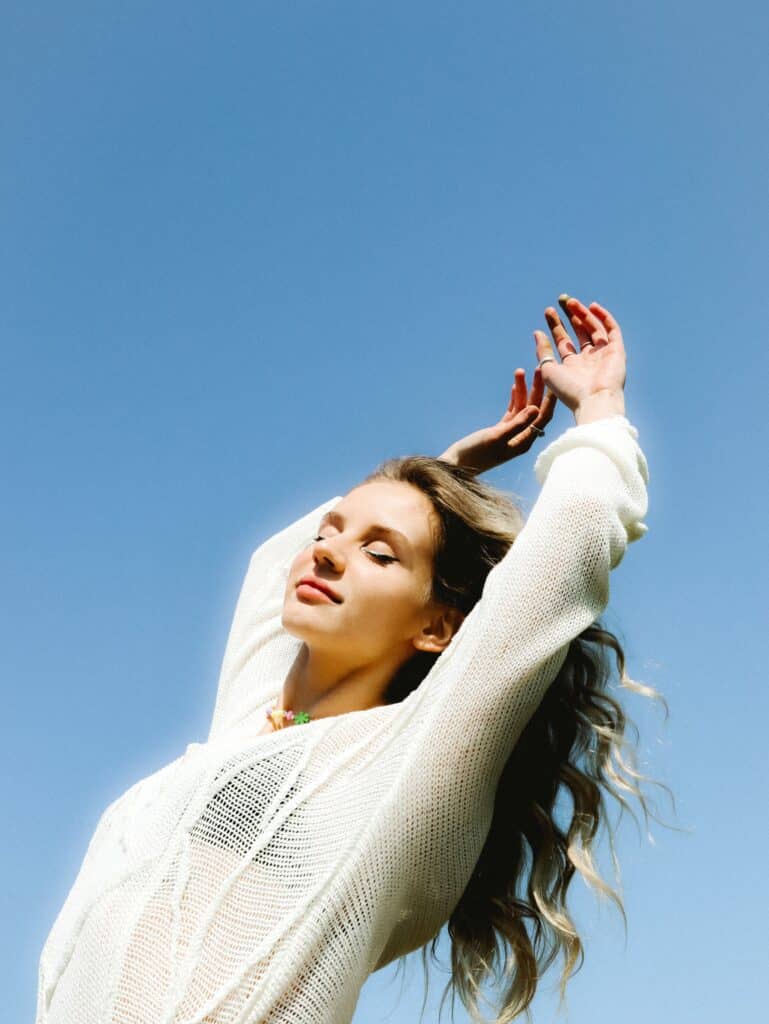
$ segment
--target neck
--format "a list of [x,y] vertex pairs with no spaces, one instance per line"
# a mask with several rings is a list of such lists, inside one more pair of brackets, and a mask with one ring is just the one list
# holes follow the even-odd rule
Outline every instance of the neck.
[[313,651],[304,643],[284,683],[282,693],[277,702],[278,708],[307,712],[313,719],[384,705],[383,692],[397,666],[377,664],[376,668],[369,665],[352,668],[340,668],[338,660],[329,658],[321,652]]

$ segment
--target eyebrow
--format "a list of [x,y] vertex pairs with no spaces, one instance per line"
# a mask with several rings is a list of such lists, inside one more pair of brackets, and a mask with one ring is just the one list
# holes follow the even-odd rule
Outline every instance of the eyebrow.
[[[370,532],[392,537],[394,540],[399,541],[406,546],[407,550],[411,552],[412,546],[408,539],[400,530],[380,524],[373,524],[369,527]],[[345,522],[345,518],[341,513],[331,510],[323,515],[320,521],[319,527],[327,523],[342,528]]]

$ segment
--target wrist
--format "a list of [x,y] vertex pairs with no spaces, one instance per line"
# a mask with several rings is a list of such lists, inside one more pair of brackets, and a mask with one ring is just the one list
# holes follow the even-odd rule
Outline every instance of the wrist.
[[469,451],[465,452],[456,444],[453,444],[437,458],[459,467],[476,476],[490,468],[495,464],[492,462],[486,463],[482,458],[478,461],[474,461]]
[[575,420],[577,424],[592,422],[596,420],[617,415],[625,415],[624,391],[620,390],[601,390],[585,397],[574,410]]
[[444,451],[438,458],[454,465],[459,465],[459,452],[455,445],[452,445]]

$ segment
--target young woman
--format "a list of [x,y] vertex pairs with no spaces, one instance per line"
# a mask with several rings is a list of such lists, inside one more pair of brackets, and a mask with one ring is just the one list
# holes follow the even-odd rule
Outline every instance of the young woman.
[[[492,974],[498,939],[509,946],[502,1017],[509,1021],[530,1004],[540,973],[560,951],[566,958],[561,992],[582,949],[564,901],[574,870],[618,899],[596,874],[589,847],[601,821],[603,789],[624,802],[611,780],[644,801],[635,769],[611,764],[623,744],[626,719],[620,705],[604,691],[610,673],[605,650],[614,650],[623,684],[646,694],[654,692],[627,679],[617,638],[595,623],[609,601],[609,573],[646,529],[648,466],[624,407],[626,356],[620,328],[607,309],[561,297],[578,342],[574,343],[553,307],[545,312],[559,360],[544,331],[534,331],[538,365],[528,394],[524,370],[517,370],[509,407],[499,423],[454,443],[440,458],[418,455],[388,460],[345,495],[331,498],[262,544],[252,557],[229,634],[209,739],[131,788],[105,810],[41,956],[37,1024],[340,1024],[351,1021],[362,984],[373,971],[427,944],[449,922],[454,987],[474,1014],[480,984]],[[511,499],[476,476],[529,449],[552,416],[557,397],[573,412],[575,424],[550,443],[534,464],[541,491],[526,524]],[[567,789],[574,804],[567,832],[555,820],[556,797]]]

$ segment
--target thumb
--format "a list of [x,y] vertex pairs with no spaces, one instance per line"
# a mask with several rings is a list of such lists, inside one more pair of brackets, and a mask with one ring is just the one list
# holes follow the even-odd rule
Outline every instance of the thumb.
[[[535,344],[538,367],[542,375],[544,367],[539,365],[542,359],[548,356],[554,357],[557,363],[557,355],[548,337],[541,330],[535,330],[533,333]],[[544,365],[550,366],[549,362]]]
[[522,433],[527,430],[536,419],[540,412],[539,408],[534,405],[528,405],[519,411],[514,418],[514,425],[511,424],[511,432],[513,437]]

